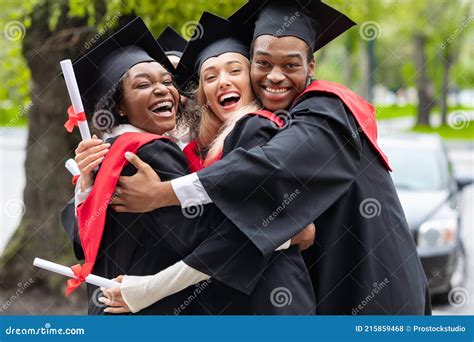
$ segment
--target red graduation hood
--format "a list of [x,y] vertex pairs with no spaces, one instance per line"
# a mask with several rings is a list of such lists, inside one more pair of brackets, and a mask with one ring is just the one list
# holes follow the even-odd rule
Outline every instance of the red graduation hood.
[[374,149],[377,151],[381,158],[385,167],[390,171],[392,170],[388,162],[388,159],[377,143],[377,128],[375,116],[375,109],[371,104],[347,88],[339,84],[322,80],[315,80],[295,99],[294,104],[304,95],[310,92],[329,93],[337,96],[353,114],[358,124]]
[[140,147],[154,140],[161,139],[170,139],[167,137],[146,133],[122,133],[116,140],[111,147],[98,172],[92,191],[84,202],[78,206],[77,210],[79,234],[85,257],[85,262],[81,270],[77,268],[73,270],[80,281],[73,282],[69,282],[66,293],[68,294],[75,290],[82,282],[86,276],[92,272],[96,260],[106,221],[107,208],[111,201],[118,180],[123,169],[128,162],[125,158],[125,152],[130,152],[137,153]]
[[[195,172],[199,171],[204,168],[211,165],[222,158],[222,153],[214,160],[213,160],[206,165],[204,160],[199,152],[199,145],[197,140],[193,140],[185,147],[183,151],[186,157],[188,162],[188,166],[191,172]],[[280,128],[284,126],[283,121],[276,115],[269,111],[265,110],[259,110],[245,115],[257,115],[266,118],[271,121],[275,123]]]

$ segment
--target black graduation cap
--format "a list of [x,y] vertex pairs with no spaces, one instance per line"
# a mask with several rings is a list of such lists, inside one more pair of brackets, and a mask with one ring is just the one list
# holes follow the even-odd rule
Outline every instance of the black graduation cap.
[[202,15],[192,37],[188,43],[178,65],[176,73],[176,82],[181,91],[185,92],[188,91],[191,84],[199,82],[199,73],[201,65],[209,58],[218,56],[224,53],[231,52],[240,53],[249,59],[249,48],[250,42],[249,35],[237,25],[231,23],[225,19],[205,11]]
[[229,18],[230,21],[247,25],[254,28],[252,39],[254,39],[261,35],[271,35],[279,37],[286,36],[293,36],[301,39],[307,43],[311,48],[315,52],[356,24],[342,13],[318,0],[250,0],[244,5]]
[[135,17],[114,31],[111,35],[92,46],[90,51],[73,63],[76,78],[86,111],[92,112],[95,103],[110,90],[131,67],[142,62],[156,61],[161,64],[170,72],[174,71],[172,64],[143,21],[140,17]]
[[168,26],[160,35],[157,39],[157,41],[160,45],[167,55],[173,55],[181,58],[187,43],[187,40],[185,39],[177,32],[172,28]]

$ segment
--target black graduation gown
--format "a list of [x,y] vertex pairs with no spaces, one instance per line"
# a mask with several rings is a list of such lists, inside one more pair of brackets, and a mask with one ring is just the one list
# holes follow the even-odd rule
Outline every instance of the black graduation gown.
[[[204,241],[207,249],[201,256],[202,258],[195,268],[214,277],[207,284],[203,282],[164,299],[143,310],[138,314],[247,314],[250,300],[248,296],[262,276],[262,271],[272,256],[263,256],[247,237],[212,204],[195,209],[198,213],[187,212],[178,207],[168,207],[141,214],[117,213],[108,207],[106,224],[98,256],[93,273],[108,278],[113,278],[120,274],[135,275],[152,275],[183,259]],[[187,162],[178,146],[168,141],[158,140],[141,147],[137,155],[152,167],[163,180],[169,180],[188,174]],[[79,260],[84,257],[78,233],[77,222],[74,211],[74,200],[63,209],[62,216],[63,224],[73,244],[76,256]],[[101,314],[103,307],[97,300],[99,293],[95,286],[88,285],[90,302],[89,314]],[[130,163],[124,168],[122,175],[130,176],[137,171]],[[240,293],[229,290],[229,286],[240,289],[244,283],[246,288]],[[215,296],[215,292],[224,293],[232,293],[232,297],[221,295]],[[179,309],[184,302],[193,304],[184,305],[185,309]],[[196,288],[207,289],[197,292]],[[203,252],[203,246],[198,250]]]
[[[267,256],[261,254],[257,247],[225,217],[215,205],[210,204],[196,209],[200,215],[192,215],[192,209],[187,215],[178,207],[163,208],[139,216],[140,227],[146,231],[145,242],[154,241],[151,245],[159,241],[164,246],[172,246],[175,254],[180,256],[190,266],[213,277],[206,285],[206,290],[196,293],[196,288],[203,288],[203,283],[187,289],[187,294],[201,311],[205,314],[313,314],[315,302],[311,283],[301,255],[297,247],[293,246],[286,250],[273,253]],[[226,141],[224,152],[228,152],[237,146],[248,148],[265,142],[278,131],[269,120],[258,117],[249,116],[240,122]],[[71,238],[77,255],[77,251],[82,252],[74,223],[74,209],[72,203],[63,210],[63,223]],[[162,157],[164,153],[154,154],[155,158],[149,158],[148,154],[140,150],[138,155],[163,177],[163,168],[159,162],[172,162]],[[151,268],[137,268],[117,273],[109,272],[112,278],[118,274],[149,275]],[[131,258],[130,254],[114,248],[117,253],[111,257],[125,262]],[[154,258],[149,248],[139,248],[143,257]],[[168,166],[176,172],[168,175],[164,179],[177,178],[179,166]],[[180,151],[174,151],[168,154],[177,160],[182,160]],[[103,247],[115,238],[106,240],[104,232]],[[111,215],[125,215],[116,213],[109,209]],[[98,274],[96,265],[94,273]],[[123,236],[124,244],[127,236]]]
[[[164,269],[182,259],[183,255],[177,247],[170,244],[158,232],[169,231],[168,226],[174,226],[183,220],[182,212],[176,208],[165,208],[158,210],[161,219],[149,225],[149,217],[157,213],[117,213],[109,207],[107,211],[106,225],[93,272],[94,274],[108,278],[113,278],[120,274],[135,275],[152,275]],[[156,140],[141,147],[138,152],[138,156],[152,167],[164,181],[182,176],[188,173],[187,162],[178,146],[168,140]],[[193,293],[194,288],[190,287],[182,291],[166,298],[142,310],[138,314],[144,315],[149,314],[165,315],[182,314],[205,314],[198,302],[187,304],[184,309],[178,310]],[[79,260],[84,257],[77,229],[77,221],[74,214],[74,204],[71,200],[62,212],[63,224],[71,239],[76,256]],[[103,314],[104,305],[98,301],[100,290],[95,286],[87,284],[89,303],[89,315],[96,315]],[[129,164],[122,170],[122,175],[131,176],[137,171],[133,165]],[[107,141],[113,144],[114,138]]]
[[313,93],[304,97],[291,110],[291,118],[286,127],[265,145],[246,150],[239,148],[231,152],[221,161],[198,172],[199,179],[215,204],[265,255],[312,222],[316,223],[317,231],[316,243],[304,254],[314,287],[317,314],[430,314],[430,308],[427,281],[390,175],[358,127],[354,118],[338,98]]
[[[269,253],[270,259],[267,265],[263,266],[262,262],[262,255],[255,254],[256,247],[244,236],[239,244],[232,244],[240,250],[249,250],[254,253],[244,256],[231,253],[216,253],[219,249],[226,248],[235,238],[237,229],[230,220],[226,218],[215,205],[208,205],[208,215],[214,206],[215,219],[210,221],[212,233],[189,255],[183,260],[186,264],[218,279],[225,279],[225,283],[230,284],[231,288],[218,285],[219,289],[214,292],[212,302],[221,306],[220,314],[236,314],[295,315],[307,315],[314,314],[315,302],[312,284],[300,251],[296,245],[285,250]],[[270,120],[256,115],[248,115],[238,121],[232,131],[226,139],[224,144],[223,157],[236,148],[247,149],[264,144],[279,132],[279,128]],[[258,277],[249,278],[248,270],[255,265],[258,261]],[[244,213],[250,216],[255,213],[250,209]],[[234,206],[239,207],[241,202],[235,202]],[[242,292],[249,296],[241,296]]]

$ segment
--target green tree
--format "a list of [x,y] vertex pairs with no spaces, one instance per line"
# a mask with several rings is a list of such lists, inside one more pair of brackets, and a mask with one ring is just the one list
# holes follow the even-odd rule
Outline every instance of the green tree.
[[[12,37],[1,55],[6,59],[2,65],[8,69],[1,72],[3,85],[16,77],[18,64],[24,64],[29,71],[11,84],[13,88],[6,90],[3,86],[0,93],[13,100],[18,107],[30,99],[28,129],[28,137],[25,168],[27,182],[24,192],[25,213],[1,260],[0,277],[4,285],[13,287],[19,282],[36,276],[37,272],[32,266],[34,257],[40,257],[68,265],[75,263],[71,248],[59,221],[59,212],[73,193],[69,175],[64,168],[65,161],[73,155],[73,151],[79,140],[78,135],[68,135],[63,126],[69,101],[64,81],[60,75],[59,62],[64,59],[74,59],[87,52],[93,38],[107,34],[132,12],[142,16],[156,36],[169,24],[188,37],[192,34],[193,22],[198,20],[204,9],[226,17],[245,1],[208,1],[200,0],[181,2],[170,0],[147,0],[139,1],[127,0],[95,1],[65,0],[31,1],[6,3],[1,19],[2,29],[14,23],[21,32],[11,31]],[[37,280],[34,285],[55,290],[59,297],[63,292],[58,290],[64,286],[64,277],[49,275]]]

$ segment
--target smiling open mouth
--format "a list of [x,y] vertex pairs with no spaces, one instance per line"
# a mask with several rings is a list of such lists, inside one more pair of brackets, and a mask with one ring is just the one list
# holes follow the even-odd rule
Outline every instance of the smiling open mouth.
[[169,101],[162,101],[164,102],[155,103],[148,109],[152,112],[157,115],[164,116],[168,116],[172,115],[172,109],[174,105],[173,102]]
[[238,102],[240,101],[241,95],[236,92],[232,92],[220,96],[219,99],[219,104],[223,107],[228,107],[234,105]]
[[262,86],[266,91],[272,94],[282,94],[287,93],[290,89],[291,88],[283,87],[277,88],[265,86]]

